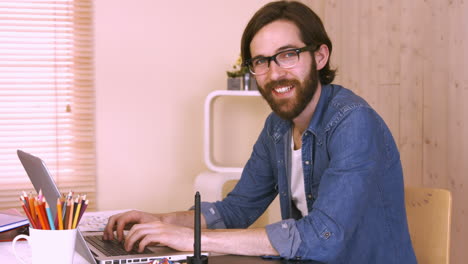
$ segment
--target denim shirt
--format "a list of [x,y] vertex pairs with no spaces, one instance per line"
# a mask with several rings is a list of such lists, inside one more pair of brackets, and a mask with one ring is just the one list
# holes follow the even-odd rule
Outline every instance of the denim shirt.
[[302,155],[305,191],[309,214],[303,217],[292,201],[290,183],[291,179],[291,144],[292,122],[283,120],[273,113],[268,117],[237,185],[225,199],[212,203],[202,202],[202,212],[209,228],[247,228],[264,212],[278,194],[280,202],[282,221],[265,226],[271,245],[279,252],[281,257],[289,259],[309,259],[329,263],[399,263],[416,263],[407,224],[404,197],[403,174],[398,150],[390,131],[379,115],[361,98],[349,90],[337,85],[324,85],[316,109],[309,125],[302,137]]

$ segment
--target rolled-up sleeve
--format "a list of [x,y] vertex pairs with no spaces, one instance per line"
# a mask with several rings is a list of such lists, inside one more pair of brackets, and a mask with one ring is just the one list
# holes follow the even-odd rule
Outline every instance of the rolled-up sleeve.
[[202,202],[200,206],[201,212],[205,218],[206,223],[208,229],[226,229],[226,226],[221,215],[216,207],[213,203],[206,202]]
[[277,250],[281,257],[287,258],[289,259],[296,256],[296,253],[302,241],[298,230],[293,219],[288,219],[272,224],[266,226],[266,231],[271,244]]

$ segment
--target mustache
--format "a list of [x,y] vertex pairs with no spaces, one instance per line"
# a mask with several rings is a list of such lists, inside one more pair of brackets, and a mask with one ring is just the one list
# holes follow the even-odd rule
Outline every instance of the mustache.
[[298,80],[292,79],[282,79],[282,80],[267,82],[269,83],[265,84],[265,89],[268,91],[270,91],[278,87],[291,86],[299,87],[300,83]]

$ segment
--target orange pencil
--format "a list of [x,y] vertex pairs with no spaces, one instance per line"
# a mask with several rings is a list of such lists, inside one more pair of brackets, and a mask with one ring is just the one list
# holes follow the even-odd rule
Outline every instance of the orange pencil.
[[37,218],[34,204],[35,200],[35,199],[31,194],[28,200],[29,204],[29,207],[31,211],[32,220],[37,224],[38,219]]
[[62,208],[62,204],[60,198],[58,198],[57,201],[57,212],[58,224],[58,228],[59,230],[63,230],[64,229],[63,226]]
[[70,201],[70,205],[69,216],[67,226],[68,228],[66,229],[73,229],[73,225],[74,209],[74,202],[72,198]]
[[48,229],[43,215],[41,212],[40,205],[39,207],[39,202],[37,201],[35,201],[35,205],[34,203],[35,209],[36,211],[41,225],[42,229]]

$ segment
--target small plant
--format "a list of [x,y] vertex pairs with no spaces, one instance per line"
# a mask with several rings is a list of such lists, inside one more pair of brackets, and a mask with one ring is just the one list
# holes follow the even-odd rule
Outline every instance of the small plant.
[[235,64],[233,65],[231,70],[226,72],[228,77],[232,78],[244,76],[247,72],[248,71],[247,67],[242,66],[242,60],[240,56],[239,56]]

